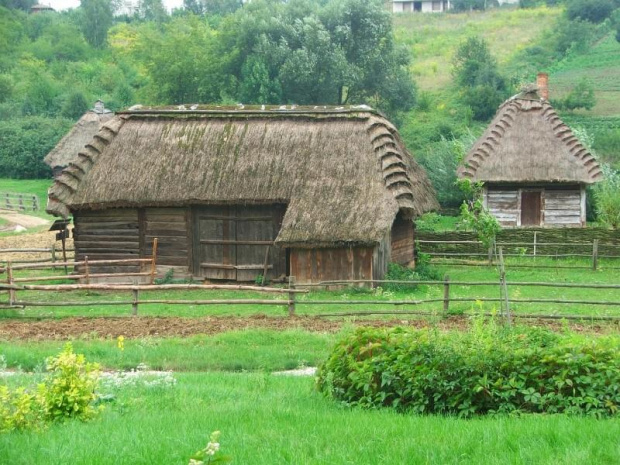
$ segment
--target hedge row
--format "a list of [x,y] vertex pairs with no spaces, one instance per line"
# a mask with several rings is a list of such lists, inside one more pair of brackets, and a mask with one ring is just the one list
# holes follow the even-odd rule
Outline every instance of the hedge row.
[[616,337],[577,340],[574,336],[560,335],[541,329],[508,330],[488,323],[477,323],[468,333],[441,333],[430,330],[360,328],[337,344],[329,357],[319,369],[317,385],[323,393],[347,404],[365,407],[388,407],[403,411],[427,414],[454,414],[465,417],[484,414],[525,413],[563,413],[591,415],[600,417],[617,415],[620,404],[620,340]]

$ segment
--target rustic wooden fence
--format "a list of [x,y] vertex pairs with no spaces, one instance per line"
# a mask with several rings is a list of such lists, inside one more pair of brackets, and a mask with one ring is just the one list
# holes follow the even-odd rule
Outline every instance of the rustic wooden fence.
[[[51,262],[55,270],[57,261],[64,261],[72,258],[75,251],[73,248],[64,249],[67,254],[63,259],[62,254],[62,249],[53,244],[51,247],[41,248],[8,248],[0,249],[0,262],[5,264],[10,261],[14,264],[38,263]],[[20,259],[16,260],[9,258],[13,254],[27,255],[34,254],[45,257],[49,254],[49,258]]]
[[[620,245],[600,243],[599,239],[594,239],[590,242],[563,242],[539,242],[536,231],[534,233],[533,242],[504,242],[498,241],[495,245],[506,250],[504,257],[535,259],[540,258],[560,259],[575,258],[583,260],[588,259],[592,265],[577,265],[511,264],[511,267],[526,268],[530,267],[541,268],[553,268],[598,269],[600,259],[620,260]],[[499,264],[495,250],[495,246],[485,249],[481,241],[474,240],[418,240],[418,252],[430,256],[435,262],[447,265],[474,266],[494,266]],[[610,266],[605,266],[606,269],[620,269],[620,267]],[[468,261],[464,258],[474,259]]]
[[39,201],[37,196],[33,194],[0,193],[0,209],[19,211],[38,211],[40,207]]
[[[131,305],[131,315],[138,315],[139,305],[161,304],[197,306],[208,305],[235,305],[282,306],[287,308],[289,316],[295,316],[300,307],[313,306],[381,306],[390,308],[354,311],[324,312],[314,316],[325,317],[338,317],[384,315],[405,315],[432,316],[445,318],[460,315],[450,310],[453,303],[466,303],[492,302],[501,304],[499,315],[509,321],[513,318],[532,319],[558,319],[592,321],[620,321],[620,314],[603,315],[515,312],[509,305],[516,303],[551,305],[579,304],[620,307],[620,299],[606,300],[526,298],[511,298],[507,292],[511,286],[528,287],[545,287],[583,289],[607,289],[620,290],[620,284],[592,284],[525,282],[507,282],[504,278],[497,281],[451,281],[448,277],[439,281],[356,280],[352,281],[326,281],[318,283],[297,285],[291,280],[288,287],[282,288],[240,285],[194,284],[142,284],[138,285],[104,284],[76,284],[32,285],[19,282],[0,284],[0,290],[9,294],[8,303],[0,304],[0,308],[48,307],[68,306],[79,307]],[[392,300],[373,299],[297,299],[296,295],[308,293],[308,288],[340,288],[350,286],[369,285],[373,286],[387,284],[438,286],[443,289],[443,295],[432,298]],[[285,299],[243,299],[235,298],[197,299],[143,298],[143,292],[168,291],[214,290],[243,291],[283,295]],[[58,294],[85,290],[112,292],[131,292],[131,299],[86,301],[80,300],[60,300]],[[455,297],[454,289],[462,286],[497,287],[502,291],[499,297]],[[17,294],[25,291],[54,292],[54,298],[43,302],[20,300]],[[417,310],[412,308],[430,304],[441,304],[433,309]],[[489,316],[496,314],[485,312]]]

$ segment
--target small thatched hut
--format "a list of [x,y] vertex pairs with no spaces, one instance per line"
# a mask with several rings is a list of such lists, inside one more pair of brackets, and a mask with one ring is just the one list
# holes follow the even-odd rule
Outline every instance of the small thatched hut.
[[560,119],[547,100],[539,97],[535,86],[504,102],[484,134],[480,137],[466,157],[458,172],[459,177],[484,183],[484,201],[490,212],[506,227],[540,226],[547,227],[583,227],[586,221],[586,186],[601,179],[601,170],[595,159]]
[[199,278],[252,281],[267,267],[269,279],[293,275],[300,283],[332,279],[379,279],[385,274],[389,260],[404,264],[413,262],[414,234],[412,218],[438,206],[431,186],[423,170],[411,158],[394,127],[385,118],[367,106],[339,108],[319,107],[230,108],[193,106],[191,110],[172,108],[144,108],[117,114],[74,159],[50,189],[47,210],[54,215],[74,218],[76,255],[93,259],[150,256],[153,238],[159,238],[159,263]]
[[108,109],[106,109],[102,101],[100,99],[95,103],[94,108],[85,113],[77,122],[73,127],[44,158],[44,162],[51,167],[54,177],[58,176],[62,171],[82,148],[87,144],[91,142],[93,138],[99,131],[102,125],[111,119],[115,115]]

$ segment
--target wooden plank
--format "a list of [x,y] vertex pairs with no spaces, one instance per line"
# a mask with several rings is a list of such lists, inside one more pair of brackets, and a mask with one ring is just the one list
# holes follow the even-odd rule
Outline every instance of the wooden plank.
[[74,243],[77,248],[81,250],[85,249],[98,248],[105,248],[128,249],[132,249],[139,250],[140,241],[85,241],[80,239],[74,240]]
[[186,226],[184,222],[175,223],[173,222],[168,222],[150,221],[147,216],[146,223],[146,232],[153,231],[163,230],[168,231],[180,231],[184,234],[186,230]]
[[122,209],[112,208],[114,209],[109,209],[94,211],[87,210],[77,211],[74,213],[74,217],[79,217],[80,219],[84,219],[88,220],[92,219],[115,218],[120,218],[125,219],[129,218],[133,219],[137,221],[138,217],[138,209]]
[[105,222],[100,221],[94,222],[82,221],[84,220],[80,219],[76,221],[76,227],[80,230],[86,230],[90,231],[95,230],[105,231],[109,234],[109,230],[125,230],[130,229],[135,230],[135,234],[137,235],[139,226],[138,222],[115,221]]

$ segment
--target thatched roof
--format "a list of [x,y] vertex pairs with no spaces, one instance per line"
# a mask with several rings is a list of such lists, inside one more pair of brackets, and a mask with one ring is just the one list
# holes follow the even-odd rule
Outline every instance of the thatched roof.
[[460,178],[468,178],[474,181],[497,182],[572,182],[589,184],[601,180],[601,169],[595,159],[573,134],[570,128],[563,123],[547,100],[541,99],[535,91],[530,91],[519,94],[503,103],[485,132],[475,144],[466,157],[458,173]]
[[399,210],[412,217],[438,207],[433,190],[425,174],[406,150],[395,128],[382,116],[367,106],[339,108],[317,107],[239,107],[235,109],[192,106],[190,110],[175,107],[144,109],[123,112],[107,123],[55,182],[49,192],[48,212],[65,218],[74,210],[119,207],[164,206],[202,204],[253,204],[288,203],[278,243],[332,245],[336,243],[376,243],[384,237]]
[[52,168],[59,167],[67,167],[69,163],[84,146],[92,141],[93,137],[98,133],[102,125],[115,115],[108,110],[100,111],[90,110],[82,116],[72,128],[44,158],[44,162]]

